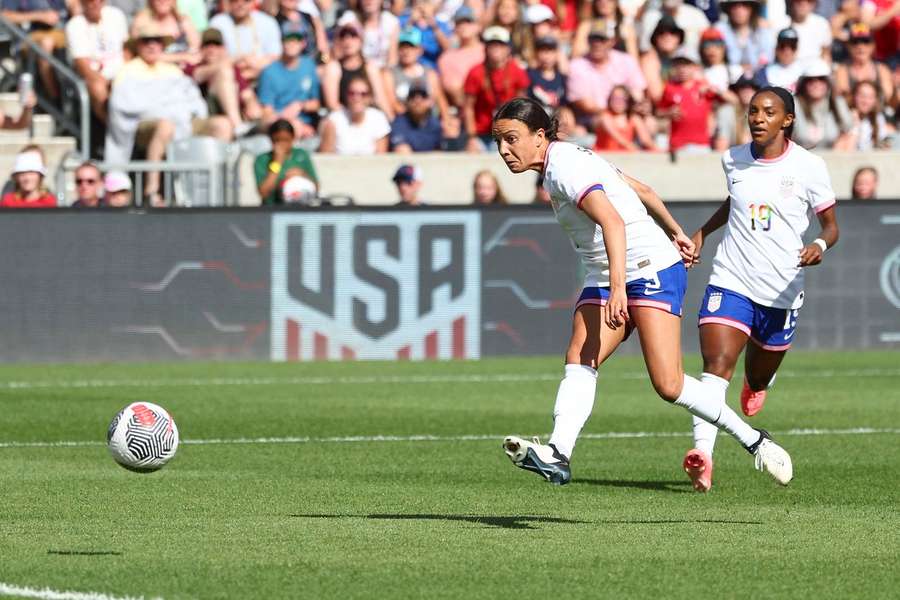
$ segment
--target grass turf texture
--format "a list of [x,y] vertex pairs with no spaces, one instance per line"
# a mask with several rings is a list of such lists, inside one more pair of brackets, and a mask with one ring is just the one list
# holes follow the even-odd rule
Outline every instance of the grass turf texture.
[[[500,448],[502,434],[546,434],[561,368],[557,357],[453,363],[261,364],[0,367],[0,442],[102,441],[110,418],[129,401],[152,401],[171,410],[185,440],[294,436],[497,435],[493,440],[183,445],[171,464],[157,474],[137,475],[115,466],[103,445],[80,447],[0,447],[0,582],[27,587],[173,598],[474,597],[714,597],[867,598],[894,597],[900,587],[898,564],[900,437],[895,433],[776,436],[794,458],[795,481],[785,489],[752,468],[752,458],[728,437],[719,437],[713,492],[705,496],[694,493],[679,466],[690,437],[582,440],[573,461],[574,483],[560,489],[512,466]],[[892,353],[802,354],[790,354],[766,407],[752,422],[777,433],[796,428],[900,428],[900,362]],[[603,367],[594,414],[585,432],[689,432],[690,416],[654,397],[639,359],[619,357]],[[59,387],[54,382],[97,380],[162,380],[162,386]],[[257,385],[180,385],[188,379],[271,377]],[[275,380],[304,377],[374,377],[370,382],[289,384]],[[9,382],[42,382],[46,387],[10,388]],[[440,376],[444,381],[402,381],[412,376]],[[524,381],[496,381],[499,375],[528,376]],[[728,400],[736,407],[739,385],[733,383]],[[485,381],[465,381],[460,375],[484,376]]]

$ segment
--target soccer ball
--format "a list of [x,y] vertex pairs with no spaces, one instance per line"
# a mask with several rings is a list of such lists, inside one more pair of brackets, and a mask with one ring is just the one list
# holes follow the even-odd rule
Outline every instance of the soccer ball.
[[316,188],[314,183],[308,178],[297,175],[284,179],[281,188],[282,196],[285,202],[289,204],[309,204],[316,198]]
[[109,426],[107,434],[107,442],[110,453],[117,463],[128,470],[143,473],[153,472],[163,467],[176,453],[179,441],[178,429],[173,419],[166,410],[155,404],[144,402],[137,402],[124,407],[113,419]]

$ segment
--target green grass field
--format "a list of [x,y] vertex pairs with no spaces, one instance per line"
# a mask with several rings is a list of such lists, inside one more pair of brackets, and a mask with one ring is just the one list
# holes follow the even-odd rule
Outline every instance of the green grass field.
[[[900,589],[900,366],[897,353],[791,354],[762,414],[754,418],[793,454],[795,480],[785,489],[753,469],[752,458],[728,437],[719,437],[713,492],[696,495],[679,466],[689,444],[689,415],[655,398],[638,358],[614,358],[601,372],[597,405],[573,460],[573,484],[558,488],[512,466],[499,447],[503,434],[546,435],[561,367],[559,358],[488,360],[452,363],[108,365],[0,367],[0,596],[45,589],[96,594],[70,597],[261,598],[439,597],[444,598],[896,598]],[[169,408],[179,425],[183,445],[170,465],[150,476],[130,473],[113,463],[104,445],[107,424],[119,408],[139,399]],[[737,407],[738,382],[728,395]]]

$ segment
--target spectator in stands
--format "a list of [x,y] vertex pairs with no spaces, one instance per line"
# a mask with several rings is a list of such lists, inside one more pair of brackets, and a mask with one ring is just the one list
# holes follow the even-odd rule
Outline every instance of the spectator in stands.
[[[849,38],[851,25],[860,22],[861,13],[859,0],[839,0],[839,10],[829,17],[831,28],[833,41],[831,50],[831,54],[833,62],[842,63],[848,61],[847,42]],[[817,6],[816,13],[822,14],[819,9],[827,2],[820,0]]]
[[572,58],[584,56],[589,52],[589,33],[595,20],[602,19],[615,23],[615,49],[629,54],[637,60],[640,56],[637,36],[634,25],[633,20],[625,17],[618,0],[593,0],[590,4],[588,9],[584,10],[585,15],[577,27],[572,44]]
[[875,58],[880,61],[891,62],[897,62],[900,54],[900,3],[896,0],[861,0],[861,20],[869,25],[874,34],[875,48]]
[[798,58],[798,33],[791,26],[779,32],[776,43],[775,54],[775,61],[764,66],[756,72],[754,77],[761,87],[770,86],[782,87],[792,92],[796,90],[796,84],[803,72],[804,64]]
[[489,170],[482,170],[477,173],[473,180],[473,203],[477,205],[505,205],[509,203],[503,191],[495,174]]
[[0,197],[0,208],[49,208],[56,207],[57,203],[56,197],[45,188],[43,182],[46,175],[46,169],[41,154],[34,151],[25,151],[19,153],[16,157],[12,174],[14,189]]
[[367,78],[359,76],[350,80],[346,89],[346,108],[332,112],[324,119],[321,129],[321,143],[319,151],[325,153],[335,153],[345,155],[367,155],[384,153],[388,151],[390,128],[389,121],[383,112],[370,106],[372,99],[372,87]]
[[422,206],[426,203],[420,198],[420,194],[423,183],[421,171],[417,167],[407,164],[399,166],[392,179],[396,186],[398,191],[399,199],[397,206],[410,207]]
[[658,23],[665,17],[672,19],[683,32],[683,44],[694,51],[699,48],[701,34],[710,25],[709,21],[703,11],[694,6],[687,4],[682,0],[662,0],[660,8],[649,8],[644,11],[641,21],[641,31],[640,48],[641,52],[648,52],[653,44],[651,38],[655,33]]
[[278,11],[274,16],[280,27],[287,21],[300,24],[308,30],[307,41],[303,54],[310,57],[316,64],[320,62],[325,63],[330,59],[330,51],[326,32],[322,21],[321,14],[315,2],[307,1],[302,3],[297,0],[278,0]]
[[399,17],[400,29],[413,28],[419,30],[422,35],[422,42],[423,54],[420,60],[425,65],[433,69],[437,67],[437,60],[442,52],[451,47],[451,38],[452,28],[447,21],[436,16],[436,5],[435,0],[412,0],[410,10]]
[[[537,49],[536,44],[538,40],[554,40],[558,43],[560,33],[554,12],[546,4],[532,4],[527,7],[524,13],[525,21],[529,27],[522,55],[522,59],[527,67],[532,68],[537,67]],[[555,61],[557,70],[562,73],[568,73],[568,55],[564,53],[558,53]]]
[[767,63],[771,62],[774,56],[774,37],[761,16],[762,7],[758,0],[720,0],[719,5],[726,15],[726,20],[718,22],[715,26],[722,32],[725,41],[729,65],[739,66],[744,74],[750,75]]
[[658,102],[662,95],[664,87],[669,78],[674,56],[684,43],[685,33],[672,18],[667,15],[659,20],[650,39],[651,47],[641,55],[640,64],[644,77],[647,83],[647,94],[654,103]]
[[625,85],[638,103],[643,100],[647,84],[637,61],[629,54],[613,49],[615,42],[615,24],[607,20],[595,20],[589,32],[589,51],[586,56],[575,59],[571,62],[567,91],[568,100],[574,108],[578,123],[593,131],[596,125],[594,121],[605,106],[606,101],[613,87],[617,85]]
[[147,7],[136,15],[131,26],[131,34],[133,38],[137,32],[148,27],[153,27],[171,40],[165,48],[160,60],[182,66],[198,61],[201,40],[200,35],[189,18],[179,12],[176,6],[176,0],[148,0]]
[[404,154],[415,152],[432,152],[440,149],[443,136],[443,131],[441,122],[433,113],[434,104],[429,92],[429,88],[421,85],[414,85],[408,92],[404,109],[395,119],[391,125],[390,145],[393,152]]
[[885,103],[890,103],[894,96],[894,86],[890,69],[885,65],[874,60],[875,45],[871,30],[867,24],[859,22],[850,24],[847,41],[849,60],[848,64],[840,64],[835,67],[834,82],[835,93],[840,94],[849,100],[851,90],[858,82],[868,81],[876,84],[880,100]]
[[528,32],[523,19],[522,8],[517,0],[497,0],[488,4],[482,19],[486,29],[492,27],[501,27],[508,32],[513,56],[519,57],[526,45]]
[[317,174],[307,151],[293,146],[296,134],[290,120],[278,119],[269,126],[268,132],[272,147],[271,151],[258,156],[254,163],[254,173],[258,191],[262,205],[284,204],[281,187],[285,180],[294,177],[304,177],[318,186]]
[[598,121],[594,150],[620,152],[659,151],[643,119],[636,113],[633,99],[627,87],[620,85],[613,88],[607,101],[606,108],[601,111]]
[[208,25],[221,31],[227,51],[245,79],[255,81],[263,69],[282,55],[280,30],[277,21],[267,14],[253,9],[253,0],[230,0],[228,12],[215,15]]
[[869,166],[865,166],[858,169],[854,174],[852,181],[852,190],[851,192],[853,200],[873,200],[877,198],[878,176],[878,171],[873,167]]
[[265,68],[261,73],[258,84],[258,97],[263,109],[263,123],[267,125],[278,119],[284,119],[291,123],[298,140],[310,138],[316,135],[315,125],[320,104],[320,85],[315,64],[312,59],[302,53],[307,42],[309,31],[301,22],[286,21],[282,25],[282,57]]
[[129,23],[131,22],[138,12],[146,7],[146,0],[107,0],[107,4],[120,10],[124,13]]
[[712,87],[718,90],[727,90],[731,84],[741,76],[741,70],[739,66],[731,65],[727,63],[724,37],[720,30],[710,26],[701,35],[700,51],[701,61],[704,68],[703,76]]
[[[231,122],[224,116],[207,117],[209,111],[196,84],[177,67],[161,60],[163,49],[169,40],[149,23],[144,30],[137,32],[136,48],[138,56],[122,66],[113,83],[109,104],[109,120],[105,148],[105,161],[115,163],[125,163],[131,158],[134,145],[145,148],[146,160],[151,161],[162,161],[169,142],[194,135],[208,135],[224,140],[230,140],[232,136]],[[149,172],[147,176],[144,192],[154,206],[163,202],[159,190],[159,172]]]
[[[12,23],[27,31],[31,40],[49,54],[66,48],[66,39],[63,27],[71,12],[78,13],[80,8],[76,0],[1,0],[0,5],[0,14]],[[39,76],[46,92],[55,99],[59,94],[58,85],[51,66],[47,61],[38,58],[37,63]]]
[[808,149],[829,149],[846,150],[850,148],[851,140],[849,133],[852,121],[847,104],[842,96],[833,93],[830,79],[831,69],[825,61],[819,59],[809,63],[798,83],[796,92],[797,108],[794,124],[793,141]]
[[241,74],[228,55],[221,32],[214,28],[208,28],[201,36],[200,61],[196,64],[189,64],[185,69],[185,73],[197,83],[207,101],[210,114],[221,114],[228,118],[237,137],[243,136],[255,126],[254,122],[262,118],[262,110],[252,86]]
[[73,207],[82,208],[96,208],[104,205],[103,196],[103,176],[98,166],[90,160],[81,164],[74,172],[76,195],[76,200],[72,204]]
[[347,10],[338,21],[339,26],[352,22],[358,25],[362,32],[362,54],[366,61],[375,64],[381,68],[395,65],[397,61],[398,38],[400,33],[399,19],[389,11],[383,9],[383,3],[379,0],[357,0],[355,10]]
[[9,130],[17,130],[24,129],[30,126],[36,101],[36,96],[32,90],[24,99],[25,100],[17,117],[13,118],[0,111],[0,129]]
[[486,49],[484,63],[474,67],[467,76],[464,87],[466,95],[463,118],[468,139],[467,148],[468,152],[484,152],[492,147],[491,127],[494,111],[507,101],[524,94],[528,87],[529,81],[527,73],[512,59],[509,32],[502,27],[494,26],[484,30],[483,39]]
[[557,38],[548,36],[534,40],[535,56],[535,66],[527,70],[530,83],[528,89],[528,96],[541,103],[550,114],[554,113],[562,106],[566,104],[566,92],[567,82],[558,65],[559,52]]
[[402,114],[406,109],[406,100],[410,90],[414,87],[424,88],[435,103],[441,117],[445,119],[448,112],[448,104],[442,89],[438,75],[432,68],[426,66],[419,61],[422,55],[422,36],[418,30],[409,28],[402,31],[399,37],[398,64],[383,69],[383,84],[385,92],[393,113],[397,115]]
[[852,91],[850,104],[852,120],[852,126],[849,132],[851,139],[849,143],[850,149],[864,151],[889,148],[894,130],[893,126],[888,123],[883,112],[883,107],[878,96],[878,90],[874,83],[867,81],[858,81]]
[[107,173],[103,181],[103,185],[105,193],[104,200],[104,205],[108,207],[114,207],[118,208],[127,207],[132,205],[132,184],[130,179],[127,174],[121,171],[114,170]]
[[657,116],[670,119],[669,151],[676,153],[688,153],[692,154],[709,152],[711,148],[711,138],[709,126],[715,102],[732,102],[737,99],[730,92],[714,90],[698,73],[697,59],[687,48],[683,48],[674,56],[671,76],[667,83],[658,107]]
[[715,118],[716,127],[714,135],[713,148],[718,152],[723,152],[732,146],[745,144],[751,141],[750,132],[747,123],[747,114],[752,96],[760,89],[757,82],[748,76],[741,76],[735,83],[731,85],[730,90],[737,98],[736,103],[723,103],[716,109]]
[[459,108],[464,105],[464,95],[463,88],[466,77],[473,67],[484,62],[484,47],[480,38],[480,26],[476,21],[474,11],[469,7],[464,5],[459,8],[454,17],[455,25],[455,37],[458,42],[458,46],[444,51],[438,61],[438,71],[446,94],[450,104]]
[[361,53],[362,47],[361,31],[357,23],[351,22],[339,27],[335,35],[336,39],[334,48],[337,59],[329,61],[325,66],[322,78],[322,94],[325,106],[331,112],[337,111],[346,105],[345,97],[350,81],[360,77],[367,79],[373,94],[374,104],[392,119],[393,115],[384,92],[382,78],[377,64],[366,61]]
[[831,25],[827,19],[814,12],[817,0],[787,0],[788,16],[781,20],[773,20],[773,27],[791,27],[796,33],[798,38],[796,58],[803,65],[814,59],[832,60],[830,52],[832,41]]
[[71,18],[66,25],[66,36],[69,55],[75,71],[84,81],[87,87],[93,113],[102,121],[106,121],[108,100],[111,82],[124,62],[123,47],[129,36],[126,15],[120,10],[112,6],[107,6],[105,0],[81,0],[82,13]]

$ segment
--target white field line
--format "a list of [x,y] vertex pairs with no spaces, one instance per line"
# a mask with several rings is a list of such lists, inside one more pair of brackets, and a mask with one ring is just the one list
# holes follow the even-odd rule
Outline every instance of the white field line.
[[[410,384],[474,383],[507,382],[511,383],[543,381],[558,381],[561,377],[559,373],[543,373],[531,374],[510,373],[506,374],[359,376],[236,377],[147,379],[101,379],[0,381],[0,390],[67,389],[125,387],[179,387],[234,386],[302,385],[368,385],[381,383]],[[900,369],[869,368],[865,369],[845,369],[796,371],[788,370],[779,371],[778,378],[807,378],[811,379],[849,377],[900,377]],[[600,378],[643,380],[648,376],[643,372],[632,372],[606,375],[601,369]]]
[[102,593],[89,592],[60,591],[47,588],[34,588],[21,586],[0,582],[0,596],[8,596],[22,598],[32,598],[46,600],[143,600],[143,596],[139,597],[123,596],[114,596]]
[[[373,443],[396,442],[460,442],[501,440],[506,436],[499,434],[481,434],[444,436],[438,435],[420,434],[402,436],[392,435],[315,437],[305,436],[238,438],[184,439],[179,443],[187,445],[245,445],[266,444]],[[900,434],[900,428],[878,428],[860,427],[840,429],[793,429],[781,431],[772,431],[772,435],[799,436],[866,435],[879,434]],[[691,432],[621,432],[589,433],[581,435],[580,439],[622,439],[691,437]],[[43,448],[66,447],[89,447],[106,446],[105,442],[95,440],[83,441],[0,442],[0,448]]]

